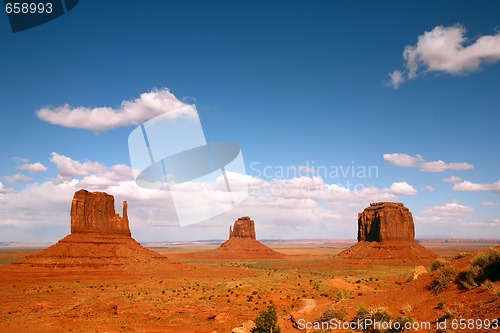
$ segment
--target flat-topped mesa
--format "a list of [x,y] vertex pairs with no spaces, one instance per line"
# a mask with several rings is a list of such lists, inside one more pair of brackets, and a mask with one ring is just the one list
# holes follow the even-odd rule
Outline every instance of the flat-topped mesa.
[[414,241],[415,232],[414,229],[414,224],[411,212],[402,203],[392,202],[379,202],[377,203],[371,203],[363,212],[358,214],[358,242],[367,241],[375,242],[394,241]]
[[71,208],[71,233],[89,233],[112,234],[118,234],[131,236],[127,212],[127,202],[123,201],[123,217],[121,217],[115,212],[113,196],[103,192],[89,192],[85,190],[79,190],[74,195]]
[[234,227],[230,226],[229,235],[229,239],[237,237],[242,238],[247,238],[256,239],[255,229],[255,225],[253,220],[249,219],[251,218],[247,216],[243,217],[238,218],[238,220],[234,222]]

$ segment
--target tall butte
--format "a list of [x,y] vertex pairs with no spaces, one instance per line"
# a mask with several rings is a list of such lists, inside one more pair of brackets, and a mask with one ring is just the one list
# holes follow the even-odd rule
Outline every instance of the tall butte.
[[362,212],[358,214],[358,233],[357,235],[358,243],[346,250],[339,253],[339,257],[344,260],[356,262],[386,262],[409,263],[413,264],[418,263],[426,263],[435,259],[437,255],[414,241],[415,235],[415,228],[412,215],[408,208],[401,203],[393,202],[378,202],[372,203]]
[[72,201],[71,212],[71,233],[88,233],[111,234],[117,234],[131,236],[129,225],[127,210],[128,206],[127,201],[123,201],[123,217],[120,217],[115,211],[113,196],[103,192],[95,192],[91,193],[85,190],[76,191]]
[[27,257],[17,265],[21,267],[66,268],[80,269],[84,268],[128,271],[135,274],[147,273],[154,269],[167,268],[163,264],[171,261],[159,254],[142,246],[131,237],[127,210],[128,206],[127,201],[123,201],[123,216],[119,216],[115,211],[113,196],[103,192],[89,192],[85,190],[80,190],[75,193],[72,201],[70,213],[71,219],[71,234],[65,237],[52,246],[38,253]]

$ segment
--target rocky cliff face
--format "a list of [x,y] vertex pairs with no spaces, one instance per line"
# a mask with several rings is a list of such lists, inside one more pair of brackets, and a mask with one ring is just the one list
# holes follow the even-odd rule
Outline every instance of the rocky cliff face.
[[123,217],[121,217],[115,212],[114,203],[114,197],[103,192],[89,192],[85,190],[80,190],[74,194],[71,209],[71,233],[85,233],[114,234],[118,234],[131,236],[127,212],[127,201],[123,202]]
[[245,217],[241,217],[234,223],[234,227],[233,229],[230,225],[229,238],[236,238],[234,237],[245,238],[256,239],[255,228],[254,221],[249,218],[251,217],[245,216]]
[[373,242],[396,241],[413,241],[415,233],[414,228],[414,224],[411,212],[402,203],[388,202],[380,202],[378,203],[371,203],[363,212],[358,214],[358,242],[369,241]]

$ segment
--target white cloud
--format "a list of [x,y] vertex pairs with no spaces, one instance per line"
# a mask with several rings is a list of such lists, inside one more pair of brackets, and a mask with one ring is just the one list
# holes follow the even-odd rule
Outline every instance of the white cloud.
[[442,182],[452,183],[456,183],[462,181],[462,178],[457,176],[453,176],[446,178],[442,179]]
[[99,107],[93,108],[83,107],[73,107],[68,104],[54,108],[50,107],[41,108],[36,113],[40,119],[49,123],[66,127],[86,129],[96,132],[104,131],[115,128],[124,126],[135,125],[162,114],[168,114],[172,120],[179,117],[197,118],[197,113],[194,108],[177,99],[168,89],[156,89],[149,92],[140,94],[140,97],[132,101],[123,101],[120,107],[116,109],[109,107]]
[[0,194],[10,193],[13,192],[13,189],[7,188],[5,188],[3,183],[1,181],[0,184]]
[[474,168],[474,165],[468,163],[462,162],[447,163],[441,160],[430,162],[424,162],[420,163],[419,167],[420,171],[432,173],[437,172],[442,172],[448,170],[460,171],[461,170],[470,170]]
[[418,155],[412,156],[407,154],[401,153],[394,153],[392,154],[384,154],[383,156],[384,160],[388,161],[389,164],[392,165],[403,167],[414,167],[418,165],[423,160],[422,156],[417,154]]
[[65,156],[57,154],[58,153],[52,151],[50,161],[57,165],[58,174],[64,177],[81,176],[85,176],[95,174],[101,174],[105,172],[106,168],[104,165],[98,162],[86,162],[82,163]]
[[16,169],[26,171],[32,173],[41,173],[46,172],[48,168],[44,165],[39,162],[35,162],[37,163],[26,164],[16,167]]
[[389,73],[390,81],[389,80],[389,85],[393,87],[394,89],[398,89],[401,84],[405,82],[404,74],[402,71],[398,70],[395,70],[391,73]]
[[492,202],[483,202],[482,201],[481,206],[483,206],[498,207],[500,207],[500,203]]
[[443,204],[445,205],[438,205],[424,210],[424,214],[436,216],[440,217],[445,216],[462,216],[471,214],[473,212],[473,208],[463,205],[462,205],[457,201],[453,201]]
[[131,168],[127,165],[119,164],[108,167],[101,163],[92,161],[80,162],[69,157],[52,152],[50,160],[52,163],[56,164],[58,173],[60,178],[53,180],[54,183],[57,183],[66,181],[72,177],[84,177],[78,181],[80,186],[94,190],[102,190],[119,183],[123,181],[129,181],[133,179],[133,173]]
[[401,167],[417,167],[418,165],[420,171],[425,172],[442,172],[448,170],[470,170],[474,168],[474,165],[464,162],[459,162],[447,163],[441,160],[429,162],[426,162],[422,156],[418,154],[414,156],[402,153],[394,153],[390,154],[384,154],[383,157],[389,164]]
[[433,187],[429,185],[425,186],[422,188],[422,189],[426,191],[433,191],[435,190],[434,187]]
[[465,74],[479,70],[482,64],[494,63],[500,60],[500,33],[482,36],[470,44],[465,36],[466,32],[466,28],[460,25],[448,26],[450,27],[437,26],[430,31],[426,31],[423,35],[419,36],[416,45],[407,45],[404,49],[403,56],[406,63],[407,73],[406,78],[401,71],[397,70],[390,74],[393,88],[397,89],[401,83],[405,82],[407,78],[411,79],[415,78],[423,72],[442,72],[454,75],[458,75]]
[[32,178],[28,177],[25,175],[18,173],[17,174],[10,176],[6,176],[2,177],[2,180],[9,184],[19,183],[28,182],[32,180]]
[[470,192],[485,191],[492,191],[496,193],[500,193],[500,180],[496,182],[491,184],[485,184],[473,183],[469,181],[464,181],[457,183],[453,186],[453,190],[460,191]]
[[417,193],[417,190],[412,186],[405,182],[396,182],[392,184],[390,188],[384,190],[386,191],[393,194],[400,195],[413,195]]
[[[396,182],[385,188],[358,184],[327,184],[322,177],[299,177],[266,181],[257,177],[228,174],[232,184],[247,184],[250,194],[241,204],[228,212],[204,222],[185,228],[180,228],[176,216],[176,209],[169,190],[149,190],[138,187],[133,179],[131,169],[125,165],[108,166],[98,162],[74,160],[54,152],[51,157],[59,172],[58,177],[46,182],[29,184],[17,192],[0,186],[0,203],[3,207],[0,211],[0,239],[12,240],[13,234],[20,239],[44,239],[55,241],[69,232],[69,210],[74,192],[82,188],[103,191],[115,196],[116,211],[121,212],[121,200],[129,201],[129,214],[133,236],[140,240],[186,240],[214,238],[226,238],[227,226],[240,216],[249,215],[258,223],[258,237],[263,238],[320,238],[325,236],[339,238],[355,238],[357,213],[363,210],[370,202],[387,201],[396,201],[400,195],[413,195],[418,191],[406,182]],[[201,186],[217,199],[226,185],[220,176],[214,185],[184,183],[186,191],[192,191]],[[443,214],[443,209],[434,208],[427,220],[439,220],[437,213]],[[192,207],[199,207],[199,202],[192,200]]]

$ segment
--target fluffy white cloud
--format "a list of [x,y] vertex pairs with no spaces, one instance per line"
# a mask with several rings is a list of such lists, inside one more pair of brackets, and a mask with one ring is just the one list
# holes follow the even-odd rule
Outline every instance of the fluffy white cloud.
[[401,167],[417,167],[418,165],[420,171],[432,173],[437,172],[442,172],[448,170],[470,170],[474,168],[474,165],[464,162],[459,162],[447,163],[441,160],[429,162],[426,162],[422,156],[418,154],[414,156],[402,153],[393,153],[391,154],[384,154],[383,157],[389,164]]
[[436,216],[440,217],[445,216],[462,216],[471,214],[473,212],[473,208],[463,205],[456,201],[452,201],[444,204],[445,205],[438,205],[424,210],[424,214]]
[[[454,75],[458,75],[477,71],[483,64],[490,63],[494,63],[500,60],[500,33],[482,36],[473,42],[467,45],[466,28],[460,25],[449,26],[451,27],[438,26],[418,37],[417,45],[407,45],[404,49],[403,56],[406,63],[407,73],[407,78],[412,79],[417,77],[420,73],[429,71],[442,72]],[[396,70],[390,74],[392,87],[397,89],[401,83],[405,82],[406,78],[401,71]]]
[[72,177],[84,177],[78,181],[80,186],[94,190],[103,190],[110,186],[115,185],[120,182],[125,181],[129,181],[133,179],[133,173],[131,168],[127,165],[119,164],[108,167],[101,163],[92,161],[80,162],[69,157],[53,152],[50,159],[52,163],[56,164],[58,173],[60,178],[52,180],[54,183],[63,182]]
[[405,182],[396,182],[392,184],[390,188],[384,190],[386,191],[386,192],[398,195],[413,195],[417,193],[417,190],[412,186]]
[[40,119],[49,123],[66,127],[87,129],[95,132],[99,132],[123,126],[136,125],[147,120],[163,114],[168,114],[171,119],[182,117],[197,118],[197,112],[190,106],[179,100],[167,89],[156,89],[149,92],[140,94],[140,97],[132,101],[122,101],[120,108],[114,109],[110,107],[99,107],[95,108],[81,107],[73,107],[68,104],[54,108],[50,107],[41,108],[36,113]]
[[[0,239],[11,240],[14,234],[19,239],[49,240],[55,241],[69,232],[69,210],[74,192],[82,188],[104,191],[115,196],[116,210],[120,213],[122,200],[129,201],[129,214],[133,236],[140,240],[158,241],[165,240],[192,240],[197,238],[226,238],[228,225],[239,216],[249,215],[259,223],[258,233],[260,238],[295,238],[299,237],[312,238],[328,237],[339,238],[354,238],[356,234],[356,216],[371,202],[397,200],[399,196],[416,194],[417,190],[407,182],[396,182],[387,187],[377,187],[360,184],[327,184],[322,177],[298,177],[268,181],[247,175],[227,174],[231,184],[248,185],[249,195],[240,205],[221,215],[186,228],[180,228],[177,218],[176,206],[167,187],[156,190],[142,189],[136,185],[130,168],[125,165],[108,166],[98,162],[87,161],[83,162],[53,152],[51,159],[56,165],[60,176],[49,181],[30,184],[16,192],[5,188],[0,182],[0,227],[2,231]],[[185,191],[202,189],[215,200],[224,193],[225,183],[222,177],[217,177],[215,184],[197,184],[189,182],[182,184]],[[427,220],[438,220],[445,209],[438,206],[430,210],[431,216],[426,216]],[[192,198],[190,205],[200,210],[200,202]]]
[[428,191],[433,191],[435,190],[434,187],[433,187],[429,185],[425,186],[421,189]]
[[442,182],[452,183],[456,183],[462,181],[462,178],[461,178],[457,176],[453,176],[446,178],[442,179]]
[[496,193],[500,193],[500,180],[496,182],[491,184],[485,184],[473,183],[469,181],[464,181],[457,183],[453,186],[453,190],[460,191],[472,192],[483,191],[492,191]]
[[17,174],[10,176],[6,176],[2,177],[2,180],[9,184],[19,183],[28,182],[32,180],[32,178],[28,177],[25,175],[18,173]]
[[402,167],[414,167],[418,165],[423,160],[422,156],[417,154],[418,155],[412,156],[407,154],[401,153],[394,153],[390,154],[384,154],[383,157],[389,164]]
[[329,184],[324,182],[323,178],[318,176],[310,177],[303,176],[287,179],[275,179],[263,186],[257,191],[251,192],[264,203],[275,198],[294,199],[308,199],[320,202],[337,203],[343,202],[347,204],[350,203],[362,203],[365,205],[370,202],[396,200],[398,195],[413,195],[418,192],[414,187],[405,182],[398,182],[392,183],[390,187],[383,188],[379,188],[371,186],[366,186],[362,184]]
[[104,165],[98,162],[80,162],[59,154],[52,151],[50,161],[56,165],[58,174],[64,177],[80,176],[84,176],[94,174],[101,174],[105,172],[106,168]]
[[8,188],[7,189],[1,181],[0,183],[0,194],[9,193],[13,192],[13,189]]
[[437,160],[439,161],[428,162],[424,162],[420,163],[419,168],[421,171],[426,172],[442,172],[448,170],[460,171],[461,170],[470,170],[474,168],[474,165],[468,163],[462,162],[447,163],[441,160]]
[[27,163],[20,166],[16,167],[16,169],[26,171],[32,173],[42,173],[47,171],[48,169],[46,166],[39,162],[35,162],[37,163]]

